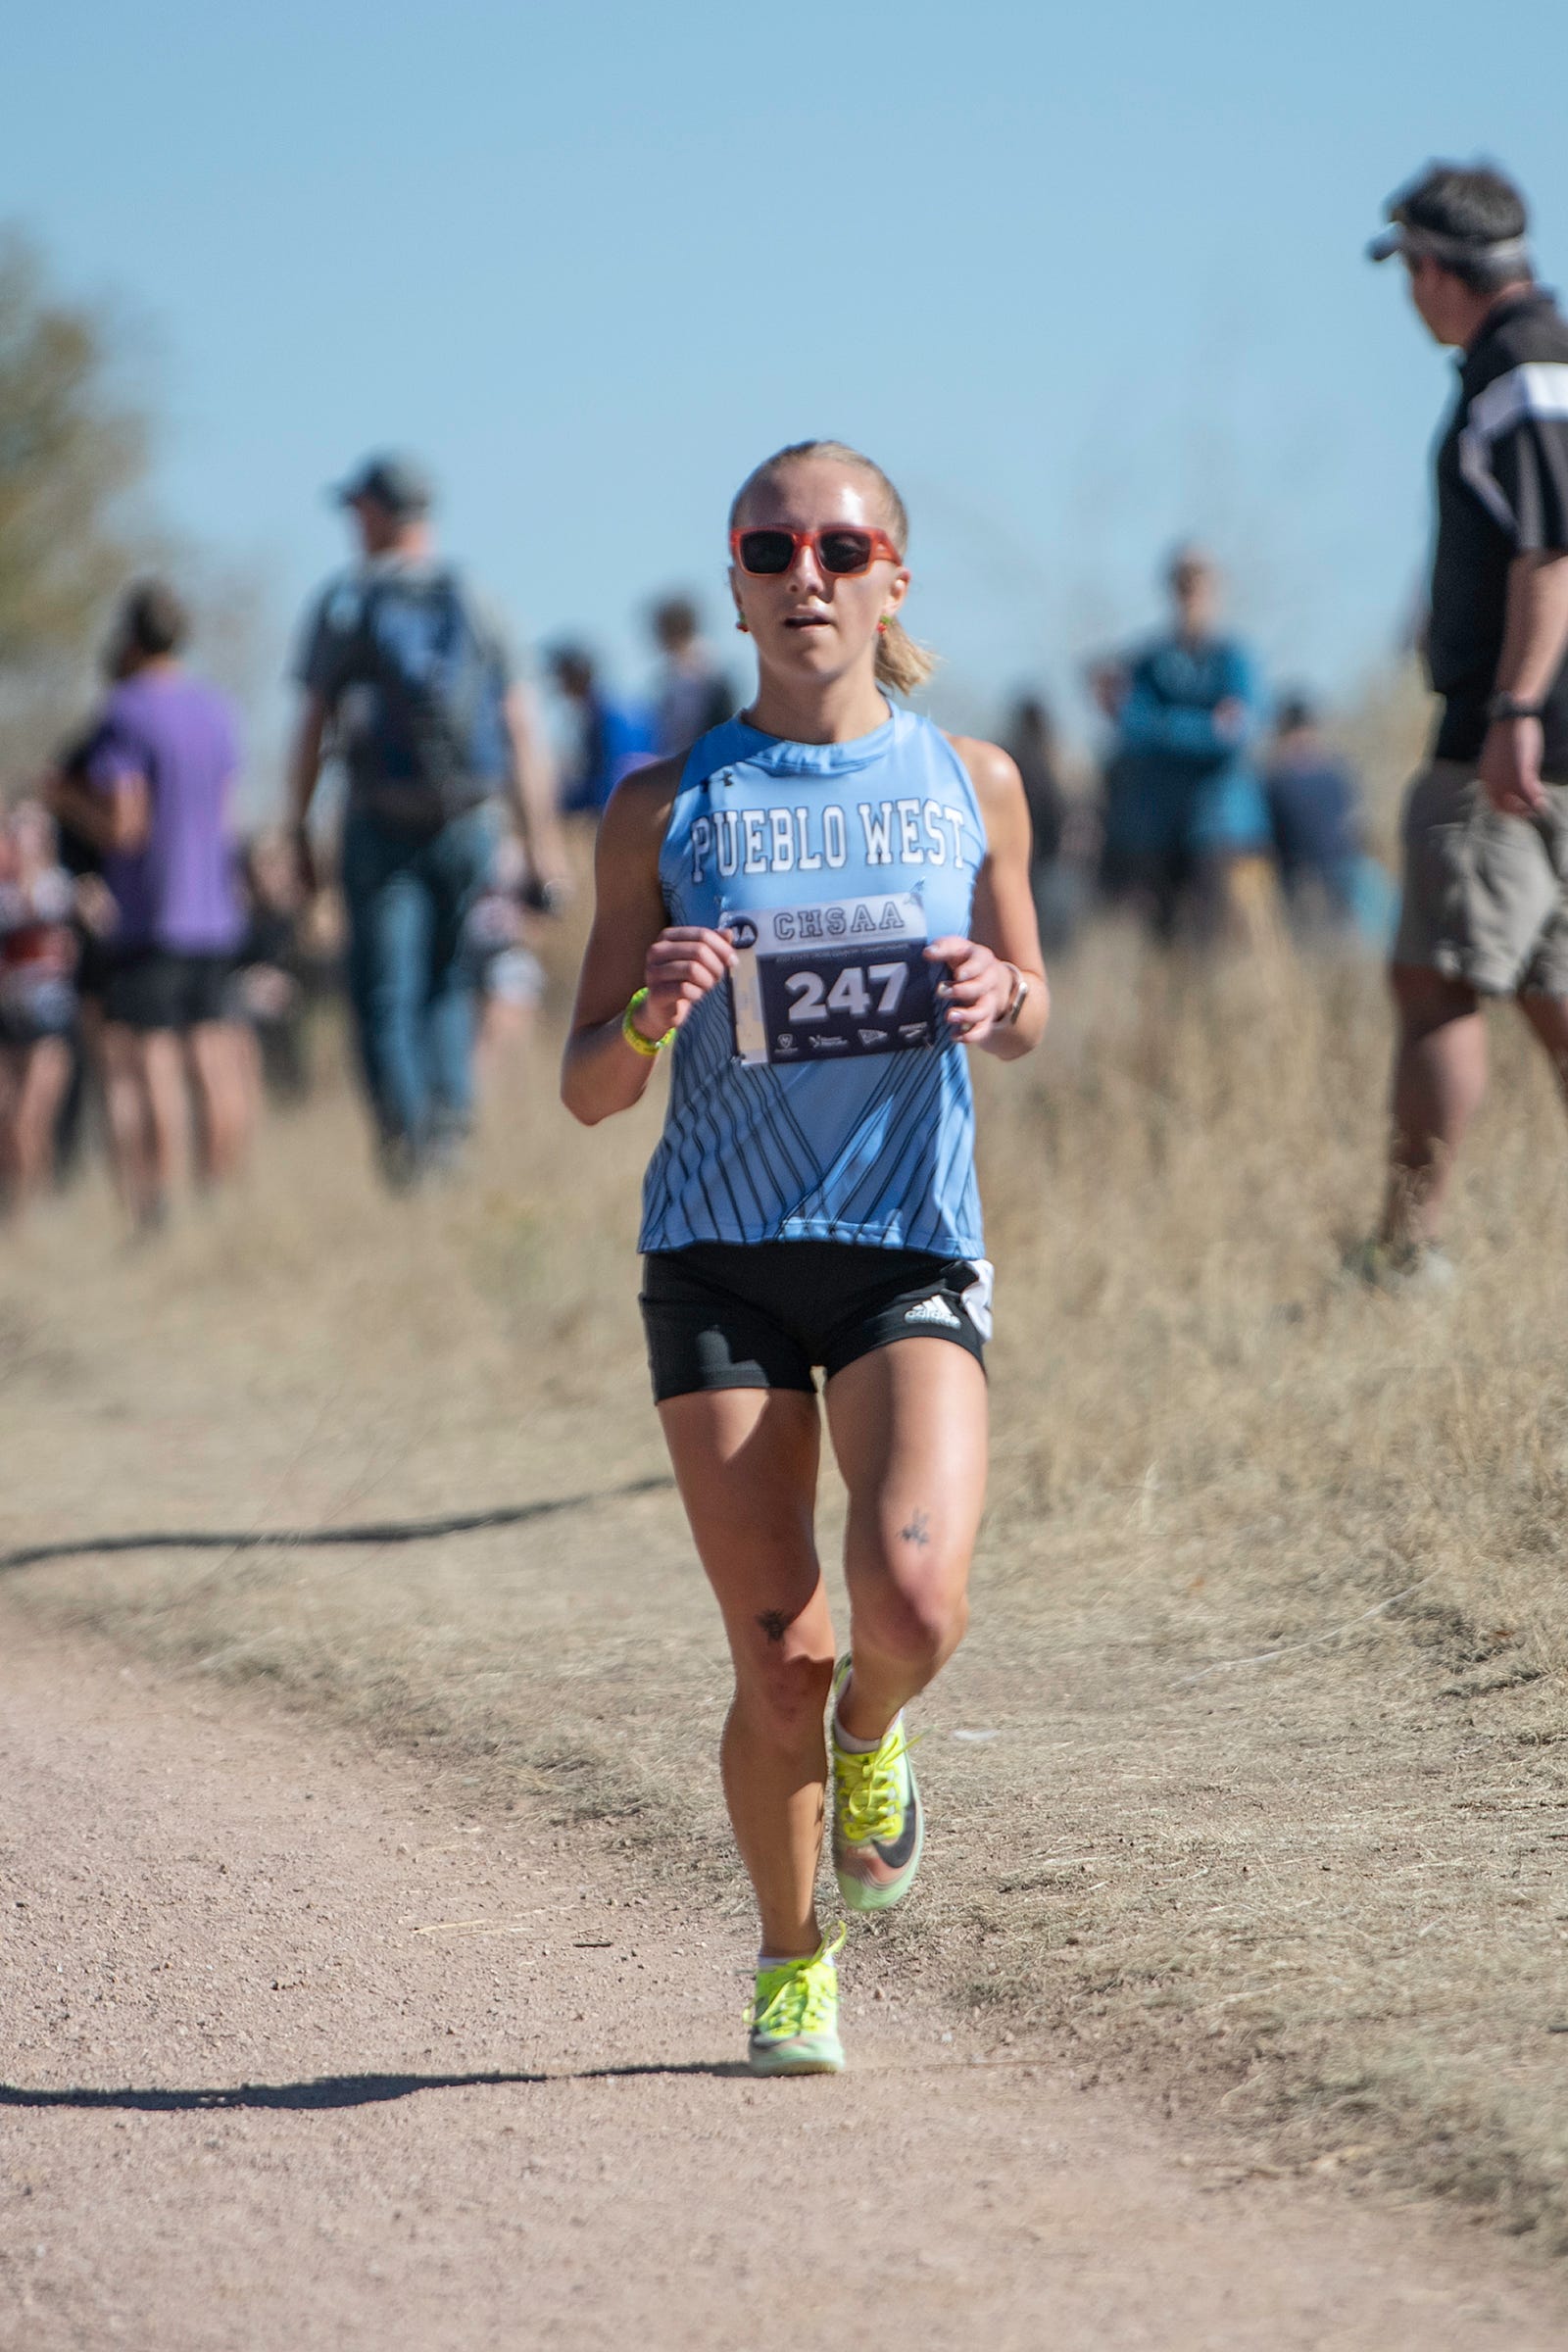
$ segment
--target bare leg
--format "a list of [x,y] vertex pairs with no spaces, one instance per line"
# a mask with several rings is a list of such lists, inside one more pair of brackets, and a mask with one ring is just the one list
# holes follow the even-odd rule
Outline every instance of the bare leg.
[[190,1112],[184,1045],[179,1034],[169,1029],[143,1032],[139,1039],[147,1102],[149,1107],[154,1167],[159,1194],[166,1200],[183,1181],[189,1169]]
[[122,1023],[105,1023],[101,1035],[107,1119],[117,1187],[125,1209],[137,1225],[149,1221],[163,1206],[140,1034]]
[[0,1046],[0,1215],[14,1212],[19,1206],[18,1156],[18,1130],[22,1085],[22,1049]]
[[1400,1023],[1393,1089],[1394,1139],[1382,1239],[1397,1250],[1435,1239],[1459,1144],[1485,1093],[1487,1070],[1484,1023],[1475,991],[1425,967],[1395,965],[1391,978]]
[[1520,1008],[1551,1061],[1566,1102],[1568,1102],[1568,999],[1527,992],[1518,999]]
[[475,1044],[475,1065],[481,1091],[488,1091],[497,1081],[502,1070],[513,1064],[531,1041],[535,1022],[535,1006],[497,997],[483,998]]
[[843,1730],[856,1740],[880,1739],[904,1704],[928,1685],[956,1647],[967,1625],[967,1580],[984,1499],[987,1466],[988,1398],[984,1372],[972,1355],[947,1341],[922,1337],[903,1340],[865,1355],[835,1376],[827,1388],[828,1420],[835,1451],[850,1494],[845,1566],[852,1606],[852,1676],[839,1709]]
[[230,1024],[239,1082],[243,1091],[243,1121],[247,1147],[259,1126],[266,1099],[266,1086],[262,1044],[257,1029],[248,1021]]
[[13,1175],[15,1190],[14,1205],[19,1212],[49,1182],[53,1169],[55,1123],[70,1076],[70,1050],[64,1038],[46,1037],[23,1051],[15,1106]]
[[197,1106],[203,1178],[212,1185],[222,1182],[239,1172],[249,1145],[252,1091],[246,1057],[251,1051],[248,1032],[229,1022],[205,1022],[193,1027],[185,1044]]
[[738,1847],[758,1896],[763,1951],[779,1959],[814,1952],[820,1941],[813,1890],[823,1830],[826,1761],[823,1721],[833,1665],[832,1634],[812,1530],[819,1445],[815,1397],[792,1391],[729,1390],[675,1397],[659,1410],[697,1548],[721,1608],[735,1669],[735,1692],[720,1744],[723,1787]]

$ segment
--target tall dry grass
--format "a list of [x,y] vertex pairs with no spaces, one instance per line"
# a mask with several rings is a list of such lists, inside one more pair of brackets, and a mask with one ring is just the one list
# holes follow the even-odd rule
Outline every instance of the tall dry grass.
[[[993,1499],[977,1566],[974,1633],[920,1710],[934,1846],[920,1899],[873,1933],[997,2031],[1036,2032],[1083,2072],[1130,2077],[1172,2107],[1242,2127],[1278,2158],[1446,2187],[1568,2243],[1568,2096],[1562,2074],[1567,1602],[1562,1535],[1568,1465],[1562,1109],[1507,1007],[1493,1017],[1496,1084],[1460,1171],[1451,1240],[1462,1279],[1446,1298],[1389,1299],[1344,1281],[1339,1259],[1376,1211],[1390,1028],[1380,974],[1366,959],[1299,955],[1279,938],[1202,963],[1102,929],[1059,974],[1048,1045],[1026,1065],[978,1067],[984,1197],[998,1277]],[[405,1544],[85,1555],[12,1573],[6,1589],[35,1610],[442,1750],[478,1803],[529,1792],[562,1818],[595,1822],[745,1928],[710,1759],[726,1689],[721,1642],[671,1495],[624,1491],[663,1470],[634,1308],[636,1195],[658,1106],[585,1134],[555,1103],[553,1033],[497,1093],[473,1182],[413,1203],[378,1197],[347,1084],[269,1134],[250,1194],[183,1223],[163,1250],[125,1254],[101,1195],[74,1202],[6,1254],[0,1359],[8,1542],[141,1528],[309,1529],[559,1496],[581,1504],[520,1529]],[[568,983],[569,940],[558,952],[556,1018]],[[824,1480],[825,1551],[839,1506]]]
[[1568,1489],[1568,1393],[1560,1364],[1565,1296],[1563,1113],[1548,1072],[1508,1007],[1494,1014],[1494,1088],[1460,1173],[1450,1240],[1462,1276],[1451,1297],[1395,1299],[1365,1293],[1341,1274],[1343,1252],[1375,1220],[1385,1141],[1389,1024],[1380,973],[1364,960],[1306,959],[1281,942],[1205,966],[1154,956],[1127,936],[1102,935],[1062,986],[1063,1019],[1053,1049],[1021,1086],[1006,1072],[983,1072],[984,1171],[992,1250],[1004,1268],[998,1379],[1007,1487],[1040,1509],[1132,1492],[1179,1499],[1185,1527],[1218,1538],[1268,1512],[1310,1513],[1325,1544],[1365,1531],[1477,1613],[1525,1625],[1542,1664],[1568,1663],[1568,1607],[1556,1573]]

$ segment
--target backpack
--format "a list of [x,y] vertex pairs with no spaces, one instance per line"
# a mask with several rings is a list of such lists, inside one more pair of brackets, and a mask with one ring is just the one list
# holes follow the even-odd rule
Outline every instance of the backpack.
[[354,799],[382,819],[415,830],[434,830],[491,798],[506,782],[510,760],[504,712],[506,682],[499,659],[451,571],[399,572],[377,579],[366,590],[346,672],[347,682],[371,690],[368,723],[350,749]]

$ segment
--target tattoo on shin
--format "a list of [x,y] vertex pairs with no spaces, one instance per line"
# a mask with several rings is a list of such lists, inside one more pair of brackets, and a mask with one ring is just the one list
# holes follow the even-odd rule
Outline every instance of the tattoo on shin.
[[900,1530],[901,1539],[922,1548],[931,1542],[929,1515],[924,1509],[916,1509],[911,1516],[910,1522]]
[[784,1639],[790,1620],[782,1610],[770,1609],[758,1614],[757,1622],[770,1643],[780,1643]]

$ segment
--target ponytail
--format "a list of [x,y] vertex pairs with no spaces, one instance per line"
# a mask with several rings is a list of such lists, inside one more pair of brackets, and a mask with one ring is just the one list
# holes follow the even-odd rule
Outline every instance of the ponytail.
[[[907,551],[908,521],[905,505],[893,483],[876,463],[845,443],[833,440],[810,440],[786,446],[753,470],[737,494],[730,511],[730,528],[736,528],[753,491],[792,462],[818,459],[854,467],[871,476],[876,484],[887,526],[901,551]],[[879,633],[875,653],[875,675],[878,685],[905,696],[914,692],[928,682],[938,666],[938,656],[912,639],[895,614]]]
[[931,650],[912,639],[896,614],[888,618],[878,637],[875,655],[875,677],[878,685],[907,696],[927,683],[938,667],[938,658]]

